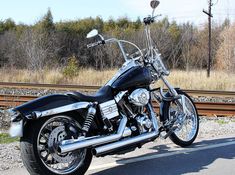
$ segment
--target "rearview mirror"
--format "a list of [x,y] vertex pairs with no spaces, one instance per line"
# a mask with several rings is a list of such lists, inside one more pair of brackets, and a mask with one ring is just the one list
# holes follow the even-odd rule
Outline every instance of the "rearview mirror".
[[156,9],[160,3],[160,1],[154,0],[152,0],[150,3],[151,7],[154,9]]
[[94,29],[87,34],[87,38],[92,38],[98,35],[98,30],[96,29]]

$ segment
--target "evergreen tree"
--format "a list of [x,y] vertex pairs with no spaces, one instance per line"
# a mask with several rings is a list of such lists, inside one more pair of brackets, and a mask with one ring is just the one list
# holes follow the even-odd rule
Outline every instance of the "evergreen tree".
[[16,29],[16,25],[14,21],[10,18],[9,18],[4,21],[0,21],[0,33],[11,30],[15,30]]
[[43,31],[44,32],[50,32],[54,30],[55,30],[55,26],[53,21],[53,17],[50,9],[49,7],[47,12],[40,21],[36,24],[36,28]]

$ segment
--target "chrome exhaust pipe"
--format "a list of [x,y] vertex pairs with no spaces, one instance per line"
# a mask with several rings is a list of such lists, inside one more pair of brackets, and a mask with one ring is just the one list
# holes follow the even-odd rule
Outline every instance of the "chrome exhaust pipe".
[[127,117],[123,115],[122,116],[122,120],[121,118],[120,124],[118,130],[116,134],[113,134],[109,136],[99,137],[100,136],[93,138],[88,138],[73,140],[66,140],[62,142],[59,146],[58,150],[60,153],[64,153],[87,147],[100,145],[103,144],[116,141],[120,139],[121,139],[124,134],[124,132],[127,122]]
[[101,155],[112,151],[119,148],[130,145],[139,143],[140,142],[149,140],[157,138],[159,132],[153,131],[148,133],[147,133],[131,138],[120,141],[119,141],[102,146],[95,148],[94,147],[93,154],[97,157]]
[[105,145],[98,147],[97,147],[93,149],[93,153],[95,156],[99,156],[106,153],[111,152],[116,149],[126,146],[139,143],[140,142],[156,139],[159,135],[159,129],[157,120],[154,112],[152,107],[150,105],[150,109],[151,117],[153,123],[154,131],[148,132],[150,133],[145,133],[138,136],[132,138],[128,138],[121,141],[119,141]]

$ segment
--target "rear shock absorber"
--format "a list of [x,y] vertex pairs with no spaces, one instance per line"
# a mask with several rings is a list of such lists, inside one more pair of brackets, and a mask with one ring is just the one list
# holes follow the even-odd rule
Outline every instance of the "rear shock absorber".
[[85,122],[84,123],[82,129],[83,131],[88,132],[93,121],[96,113],[96,104],[94,104],[89,107]]

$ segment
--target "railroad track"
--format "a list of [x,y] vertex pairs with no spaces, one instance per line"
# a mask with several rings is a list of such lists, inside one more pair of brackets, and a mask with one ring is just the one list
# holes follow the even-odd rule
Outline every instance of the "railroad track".
[[[46,84],[41,84],[23,83],[14,83],[0,82],[0,88],[8,88],[27,89],[49,89],[65,91],[76,91],[93,92],[100,88],[100,86],[96,86],[78,85],[64,85]],[[200,90],[184,90],[183,88],[184,91],[192,96],[199,97],[199,96],[212,97],[224,97],[222,98],[230,97],[235,98],[235,91],[218,91]]]
[[[65,91],[74,91],[93,92],[100,88],[100,86],[96,86],[74,85],[64,85],[44,84],[40,84],[18,83],[12,83],[0,82],[0,88],[21,89],[49,89]],[[219,116],[235,116],[235,103],[218,103],[200,102],[196,102],[196,105],[200,116],[201,115],[214,116],[214,115]],[[34,99],[38,97],[36,96],[28,96],[12,95],[0,94],[0,107],[4,109],[16,106]],[[210,97],[235,98],[235,92],[231,91],[217,91],[197,90],[183,90],[192,96],[197,97],[205,96],[206,97]],[[157,104],[155,102],[154,106],[157,111],[159,107]]]
[[[198,110],[199,115],[208,116],[235,116],[235,103],[217,103],[201,102],[197,102],[195,103]],[[17,106],[21,104],[25,103],[29,101],[37,98],[37,96],[27,96],[9,95],[0,95],[0,107],[3,109],[5,109]],[[154,103],[154,107],[157,112],[159,109],[159,107],[157,103]]]

